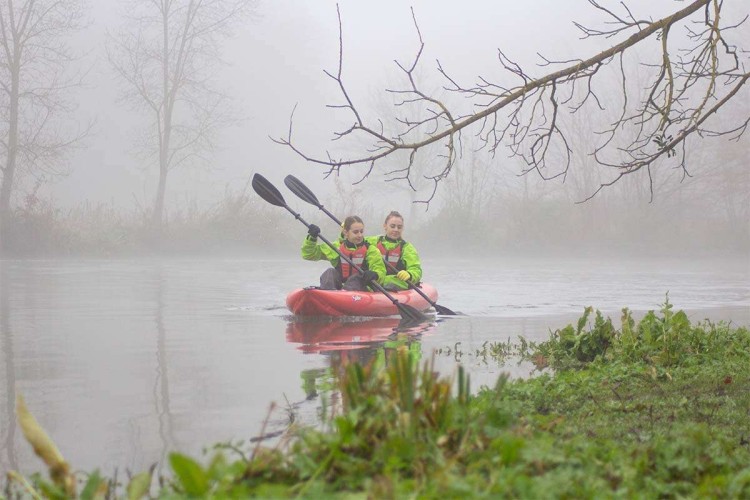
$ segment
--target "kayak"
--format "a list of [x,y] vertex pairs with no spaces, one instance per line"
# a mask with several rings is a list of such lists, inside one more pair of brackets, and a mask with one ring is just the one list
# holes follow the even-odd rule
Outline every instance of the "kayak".
[[[323,290],[316,288],[311,287],[296,289],[289,293],[286,299],[286,303],[289,310],[296,315],[303,316],[359,316],[378,317],[399,315],[399,309],[382,292],[372,292],[337,290]],[[388,293],[400,303],[408,305],[420,311],[428,310],[431,306],[421,295],[412,289]],[[419,287],[422,292],[430,298],[433,303],[438,299],[437,289],[423,282]]]

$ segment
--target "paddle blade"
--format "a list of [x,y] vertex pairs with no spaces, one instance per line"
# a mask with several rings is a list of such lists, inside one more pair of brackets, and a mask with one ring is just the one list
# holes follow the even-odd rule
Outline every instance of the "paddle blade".
[[322,206],[313,192],[298,179],[292,175],[287,175],[284,180],[285,185],[296,195],[303,200],[319,208]]
[[436,311],[439,315],[459,315],[459,313],[457,313],[445,307],[438,304],[433,304],[434,307]]
[[256,193],[266,201],[274,205],[282,207],[287,207],[284,199],[280,192],[264,177],[257,173],[253,175],[252,186]]

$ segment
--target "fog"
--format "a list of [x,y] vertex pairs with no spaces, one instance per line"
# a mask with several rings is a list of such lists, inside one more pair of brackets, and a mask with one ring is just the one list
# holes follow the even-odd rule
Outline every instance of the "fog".
[[[456,166],[431,199],[432,184],[416,181],[413,190],[404,182],[385,182],[384,172],[407,158],[398,156],[360,182],[367,169],[357,165],[327,177],[327,168],[310,163],[270,139],[287,136],[293,111],[295,143],[316,157],[337,149],[334,133],[350,126],[351,115],[326,105],[343,103],[337,84],[323,72],[336,72],[339,59],[337,4],[332,1],[281,0],[257,3],[252,15],[233,27],[219,54],[224,63],[213,76],[241,119],[218,130],[215,147],[201,164],[172,169],[166,188],[165,218],[169,220],[215,209],[230,196],[244,196],[257,212],[252,230],[274,229],[282,248],[293,252],[305,229],[278,208],[263,206],[249,187],[250,176],[259,172],[281,189],[289,204],[311,222],[326,223],[321,214],[282,188],[285,175],[297,175],[339,218],[351,213],[361,213],[372,232],[378,231],[384,214],[394,209],[406,214],[407,232],[422,248],[449,247],[456,239],[513,252],[584,248],[628,251],[646,245],[655,252],[728,252],[746,255],[750,246],[750,171],[746,168],[747,135],[732,143],[721,138],[693,144],[690,178],[665,166],[654,173],[654,196],[649,191],[649,176],[637,174],[581,205],[600,183],[582,148],[595,139],[585,133],[590,125],[582,115],[570,176],[545,182],[533,172],[521,176],[524,166],[501,151],[491,154],[465,133]],[[84,85],[73,97],[79,106],[74,115],[79,127],[93,124],[91,131],[66,157],[61,175],[21,176],[13,203],[20,207],[31,192],[58,210],[62,217],[83,207],[106,207],[107,213],[146,214],[152,207],[158,179],[158,166],[137,153],[135,142],[147,119],[122,100],[123,82],[116,77],[105,51],[106,35],[123,27],[123,3],[112,0],[90,2],[87,26],[70,41],[74,50],[82,56],[76,67],[85,73]],[[607,45],[608,39],[582,39],[572,21],[596,25],[604,20],[586,1],[475,2],[459,10],[454,2],[424,0],[411,3],[425,45],[417,76],[428,88],[439,89],[445,82],[436,70],[436,59],[453,78],[471,82],[480,76],[501,79],[502,69],[497,63],[497,48],[538,76],[546,73],[538,54],[559,60],[590,56]],[[343,75],[351,100],[370,115],[380,114],[394,100],[383,89],[403,86],[405,79],[393,60],[409,65],[420,46],[409,4],[391,0],[373,3],[338,1],[343,27]],[[641,0],[628,3],[636,14],[655,19],[674,8],[672,3],[656,6]],[[247,250],[254,240],[243,226],[236,227],[238,246]]]
[[[747,135],[687,137],[686,169],[679,168],[681,155],[669,155],[591,196],[617,173],[596,163],[591,154],[623,105],[616,64],[604,67],[598,77],[601,114],[577,113],[560,118],[571,132],[568,173],[546,180],[506,146],[493,150],[477,138],[478,128],[462,130],[452,171],[436,185],[425,178],[441,168],[444,151],[434,144],[419,150],[409,183],[392,174],[409,163],[408,152],[388,156],[369,173],[367,164],[330,170],[275,142],[293,132],[294,145],[315,158],[341,158],[368,151],[366,143],[334,139],[355,120],[345,102],[334,76],[339,68],[339,9],[343,34],[343,77],[348,97],[367,120],[393,133],[409,108],[386,90],[410,85],[395,60],[408,68],[425,42],[414,77],[421,87],[466,114],[476,103],[443,89],[448,85],[438,68],[468,87],[488,81],[516,89],[522,79],[499,64],[499,50],[536,80],[552,71],[539,56],[567,62],[590,57],[628,36],[583,38],[573,22],[602,27],[607,19],[586,0],[471,1],[259,0],[251,12],[200,53],[213,64],[206,79],[182,80],[182,85],[217,89],[189,102],[199,111],[226,95],[227,117],[205,143],[211,147],[170,165],[161,217],[154,221],[161,158],[140,148],[153,123],[143,99],[134,105],[130,88],[110,60],[113,36],[137,32],[125,18],[141,0],[79,0],[87,3],[83,28],[66,40],[77,57],[64,71],[79,85],[65,86],[66,105],[52,106],[44,99],[23,117],[33,124],[45,123],[45,110],[59,112],[51,128],[56,137],[83,135],[59,156],[42,148],[23,150],[8,211],[0,209],[0,469],[31,473],[43,467],[17,428],[13,401],[21,393],[75,470],[142,472],[157,462],[161,473],[169,450],[198,455],[202,447],[287,427],[299,400],[312,420],[322,408],[299,384],[328,369],[338,349],[375,356],[383,341],[366,333],[369,322],[305,322],[290,314],[284,300],[291,289],[316,284],[329,262],[305,262],[298,255],[307,229],[285,210],[266,202],[250,187],[253,174],[261,174],[279,189],[290,208],[333,240],[340,230],[324,213],[296,197],[283,183],[289,173],[300,179],[339,220],[354,213],[364,218],[367,235],[380,233],[385,215],[395,209],[405,216],[405,239],[418,248],[426,282],[440,290],[439,304],[466,315],[438,318],[416,343],[425,358],[446,347],[471,353],[519,336],[539,342],[592,306],[617,319],[623,306],[641,314],[657,307],[686,309],[692,321],[729,321],[746,326],[750,320],[750,177]],[[656,36],[623,57],[624,74],[644,94],[649,84],[642,60],[660,53]],[[750,84],[706,123],[741,128],[750,115]],[[657,19],[688,4],[680,1],[625,0],[636,19]],[[7,93],[0,92],[0,166],[5,172],[11,132]],[[468,362],[473,384],[493,384],[504,365]],[[726,16],[739,22],[748,12],[748,1],[726,2]],[[547,165],[552,173],[565,167],[566,150],[551,147]],[[317,323],[349,335],[348,340],[318,339]],[[438,359],[438,370],[454,376],[457,359],[449,354]],[[7,87],[7,66],[0,46],[0,85]],[[738,71],[747,71],[749,52],[739,50]],[[40,70],[32,75],[44,85],[50,75]],[[187,98],[177,102],[177,117],[185,113]],[[267,428],[269,402],[279,402]],[[51,72],[63,58],[46,60]],[[750,40],[745,24],[737,40]],[[23,168],[37,159],[45,168]],[[509,120],[509,111],[502,109],[497,119]],[[0,0],[0,15],[12,4]],[[43,87],[29,90],[46,98]]]

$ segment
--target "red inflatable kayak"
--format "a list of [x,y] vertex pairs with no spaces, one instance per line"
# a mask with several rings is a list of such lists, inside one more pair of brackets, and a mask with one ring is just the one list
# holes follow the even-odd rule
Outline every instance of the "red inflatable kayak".
[[[296,315],[305,316],[366,316],[370,317],[393,316],[400,314],[397,308],[384,294],[378,292],[370,292],[335,290],[324,290],[313,288],[302,288],[294,290],[287,296],[286,303],[289,310]],[[410,306],[420,311],[425,311],[432,306],[420,295],[415,291],[410,289],[397,292],[388,292],[399,302]],[[424,283],[420,285],[420,290],[435,303],[439,295],[433,286]]]

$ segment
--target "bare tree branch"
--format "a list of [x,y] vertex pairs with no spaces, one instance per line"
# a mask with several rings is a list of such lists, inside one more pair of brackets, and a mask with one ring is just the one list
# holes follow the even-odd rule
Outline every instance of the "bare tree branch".
[[145,111],[150,121],[143,152],[149,157],[157,159],[159,178],[152,215],[152,222],[156,231],[160,231],[163,217],[168,174],[177,167],[205,159],[204,154],[214,148],[214,133],[220,127],[234,121],[227,96],[215,90],[211,70],[220,61],[219,52],[220,41],[229,36],[232,25],[245,18],[254,8],[256,0],[129,0],[127,7],[128,24],[119,33],[108,36],[107,53],[111,64],[125,85],[122,98],[137,109]]
[[37,179],[36,189],[46,177],[65,173],[65,155],[89,133],[91,124],[77,131],[66,123],[77,106],[70,99],[70,92],[82,85],[82,75],[70,72],[69,65],[77,59],[66,44],[66,37],[83,27],[84,3],[80,0],[19,0],[0,2],[0,146],[0,172],[2,176],[0,184],[0,241],[10,219],[11,200],[19,190],[24,176]]
[[[424,174],[436,184],[449,175],[458,155],[457,144],[460,134],[475,126],[473,132],[492,156],[502,149],[525,162],[521,174],[535,172],[543,179],[566,178],[575,144],[561,117],[581,112],[609,112],[602,96],[607,95],[607,104],[616,103],[620,111],[608,128],[590,131],[600,136],[601,142],[590,152],[599,166],[614,170],[610,181],[604,182],[587,199],[626,176],[646,167],[651,190],[651,169],[662,162],[673,163],[689,176],[683,144],[694,133],[703,136],[742,135],[748,124],[705,132],[701,127],[724,106],[739,95],[747,81],[747,51],[740,49],[728,38],[746,20],[727,22],[724,18],[724,3],[720,0],[695,0],[669,15],[655,21],[638,16],[622,1],[618,12],[594,0],[589,0],[590,6],[608,16],[602,28],[576,25],[586,38],[622,39],[605,50],[585,59],[555,61],[542,56],[541,67],[563,67],[536,78],[498,48],[498,61],[503,70],[520,81],[510,89],[481,77],[477,85],[465,86],[450,76],[438,62],[437,71],[446,81],[445,90],[469,100],[474,108],[469,114],[456,113],[446,100],[437,98],[421,89],[413,75],[425,47],[415,14],[411,13],[420,43],[411,64],[396,63],[408,82],[404,88],[386,91],[403,97],[401,104],[423,103],[430,111],[426,116],[407,116],[396,120],[401,129],[384,131],[382,117],[368,124],[344,85],[343,64],[344,56],[341,16],[339,11],[339,66],[336,75],[325,73],[335,80],[346,102],[342,107],[353,114],[354,124],[335,135],[337,140],[355,134],[365,138],[369,145],[359,154],[340,156],[328,153],[323,157],[302,150],[294,141],[291,123],[286,137],[273,139],[312,163],[327,166],[330,173],[355,165],[368,165],[365,177],[371,174],[384,159],[401,151],[409,151],[408,159],[403,166],[388,171],[410,184],[415,156],[428,145],[439,144],[445,151],[443,168],[435,174]],[[632,63],[629,54],[655,38],[661,53],[652,62]],[[612,95],[606,84],[601,91],[602,69],[617,61],[620,84],[619,95]],[[629,79],[630,65],[646,71],[650,79],[645,89],[640,87],[643,78]]]

